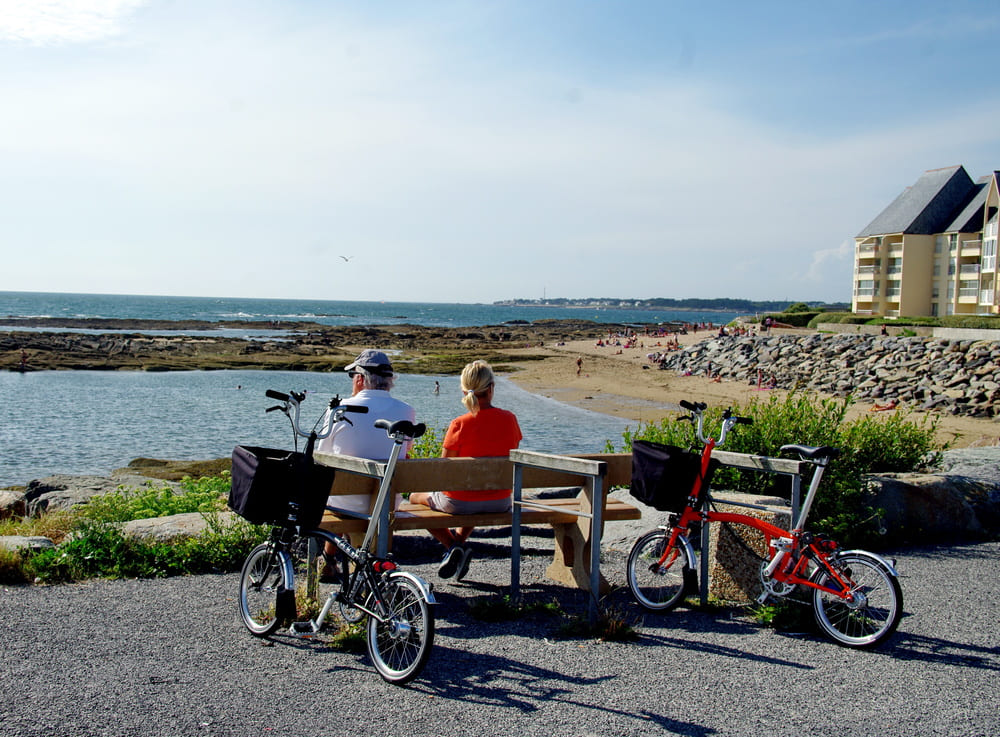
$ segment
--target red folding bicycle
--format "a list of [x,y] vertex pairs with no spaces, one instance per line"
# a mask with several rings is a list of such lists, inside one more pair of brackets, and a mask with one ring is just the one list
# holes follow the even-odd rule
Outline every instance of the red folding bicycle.
[[[646,443],[643,451],[661,454],[661,458],[645,465],[658,467],[651,475],[634,472],[632,493],[659,509],[672,512],[667,525],[642,535],[635,543],[628,558],[627,577],[630,590],[639,604],[651,611],[670,611],[696,589],[695,550],[688,538],[693,524],[717,522],[744,525],[760,532],[766,542],[768,555],[759,568],[763,591],[758,600],[761,605],[773,597],[783,598],[802,588],[808,591],[816,622],[824,634],[840,645],[856,648],[874,647],[895,632],[902,614],[903,596],[894,565],[883,557],[864,550],[841,550],[837,543],[822,534],[805,531],[805,524],[827,465],[841,453],[835,448],[827,446],[784,445],[780,451],[795,454],[815,467],[801,510],[790,531],[747,514],[714,510],[708,480],[713,469],[712,450],[723,445],[729,432],[738,424],[749,424],[752,420],[735,416],[725,410],[718,439],[703,435],[705,403],[680,402],[694,424],[697,437],[703,445],[701,453],[687,453],[677,448]],[[677,476],[685,476],[685,469],[694,482],[678,489]],[[634,463],[643,464],[636,456],[638,440],[633,445]]]

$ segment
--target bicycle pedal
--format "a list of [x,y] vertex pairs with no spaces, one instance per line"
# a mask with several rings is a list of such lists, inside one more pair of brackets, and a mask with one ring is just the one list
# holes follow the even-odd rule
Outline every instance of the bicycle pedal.
[[303,621],[299,622],[294,622],[290,625],[289,630],[292,635],[303,638],[309,638],[316,634],[318,630],[312,621]]
[[760,605],[765,605],[769,598],[769,593],[765,591],[757,598],[757,603]]

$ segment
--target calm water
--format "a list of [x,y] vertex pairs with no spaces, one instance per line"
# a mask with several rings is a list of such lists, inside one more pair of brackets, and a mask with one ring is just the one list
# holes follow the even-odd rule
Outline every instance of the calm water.
[[226,321],[233,320],[269,321],[309,321],[330,325],[364,325],[409,324],[437,327],[463,327],[501,324],[512,320],[565,319],[585,319],[603,323],[651,323],[673,321],[728,323],[736,313],[516,306],[481,304],[410,303],[181,297],[0,292],[0,323],[9,316],[81,318],[129,318],[134,319]]
[[[299,372],[232,371],[167,373],[67,371],[26,373],[0,372],[0,401],[4,419],[0,426],[0,487],[19,484],[55,473],[104,475],[138,457],[173,459],[204,459],[228,456],[236,443],[292,448],[290,426],[281,413],[264,414],[272,403],[263,394],[269,388],[311,392],[303,406],[303,423],[319,417],[328,399],[336,393],[346,395],[351,390],[346,375]],[[499,381],[496,403],[517,413],[524,437],[523,448],[545,452],[602,452],[607,439],[619,446],[626,421],[578,409],[525,392],[507,380]],[[442,433],[450,419],[462,413],[458,377],[402,375],[392,393],[416,407],[417,418]],[[435,379],[441,383],[441,395],[432,394]]]
[[[330,396],[350,392],[345,375],[247,371],[150,373],[146,372],[0,372],[0,406],[4,410],[0,431],[0,486],[19,484],[54,473],[105,474],[137,457],[198,459],[228,456],[236,443],[291,448],[291,435],[282,415],[264,415],[266,388],[308,390],[316,393],[306,404],[306,418],[318,417]],[[331,325],[413,324],[442,327],[493,325],[513,320],[582,318],[607,323],[648,323],[676,320],[703,322],[727,322],[733,314],[607,309],[524,307],[475,304],[401,303],[0,292],[0,331],[6,316],[25,316],[191,320],[313,321]],[[501,382],[497,403],[517,413],[525,438],[522,447],[543,452],[601,452],[607,439],[620,446],[624,421],[578,409],[524,392],[509,382]],[[457,377],[404,376],[400,377],[395,394],[416,407],[418,419],[442,432],[450,419],[461,413]],[[441,396],[432,394],[435,378],[441,382]]]

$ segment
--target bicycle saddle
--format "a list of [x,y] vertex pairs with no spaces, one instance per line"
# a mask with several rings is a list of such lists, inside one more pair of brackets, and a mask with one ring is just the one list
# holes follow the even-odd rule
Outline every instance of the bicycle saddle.
[[374,426],[380,428],[385,429],[388,435],[392,436],[398,434],[405,436],[411,439],[419,438],[426,432],[426,425],[423,423],[413,423],[407,420],[401,420],[393,422],[383,419],[375,421]]
[[832,459],[836,458],[841,454],[840,450],[831,446],[810,446],[794,444],[787,444],[780,447],[780,452],[794,453],[800,456],[804,460],[815,461],[825,459]]

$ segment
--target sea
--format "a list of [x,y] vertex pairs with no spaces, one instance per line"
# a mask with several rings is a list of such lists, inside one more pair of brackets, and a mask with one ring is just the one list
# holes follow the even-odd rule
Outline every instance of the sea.
[[[104,475],[136,458],[203,459],[229,456],[235,444],[295,448],[289,424],[281,413],[267,413],[266,389],[306,391],[302,422],[307,427],[320,416],[332,397],[349,395],[350,387],[346,375],[325,373],[237,370],[221,371],[134,372],[74,371],[0,372],[0,488],[55,474]],[[280,323],[307,321],[330,325],[380,325],[403,324],[443,327],[496,325],[515,320],[586,319],[600,323],[725,322],[736,316],[727,313],[625,309],[475,304],[264,299],[0,292],[0,333],[39,329],[17,326],[17,317],[102,318],[144,319],[175,322],[194,320],[220,323],[213,335],[273,338]],[[500,379],[495,404],[517,413],[524,437],[521,447],[542,452],[591,453],[620,446],[627,421],[570,406],[523,390],[508,380]],[[418,418],[441,436],[450,419],[462,413],[458,376],[400,375],[392,393],[415,407]],[[266,323],[262,328],[236,329],[221,324],[234,320]]]

